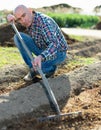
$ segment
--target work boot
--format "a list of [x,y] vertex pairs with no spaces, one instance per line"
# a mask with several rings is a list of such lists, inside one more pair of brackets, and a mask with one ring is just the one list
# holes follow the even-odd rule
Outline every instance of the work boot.
[[26,81],[31,81],[36,77],[37,73],[33,70],[31,69],[28,73],[23,79]]
[[52,77],[55,73],[55,71],[51,72],[49,72],[45,74],[46,78]]

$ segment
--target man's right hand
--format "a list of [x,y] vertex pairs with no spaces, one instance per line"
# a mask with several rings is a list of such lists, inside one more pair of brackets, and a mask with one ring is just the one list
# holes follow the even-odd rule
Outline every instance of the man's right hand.
[[7,19],[8,22],[14,22],[15,20],[15,16],[11,14],[8,14]]

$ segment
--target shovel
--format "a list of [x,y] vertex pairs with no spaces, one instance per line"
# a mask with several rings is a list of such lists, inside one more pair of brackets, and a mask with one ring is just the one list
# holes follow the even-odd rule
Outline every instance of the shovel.
[[[60,109],[54,94],[51,88],[47,79],[41,69],[41,67],[40,69],[37,65],[37,70],[41,77],[43,82],[43,86],[45,90],[45,92],[48,98],[50,105],[54,112],[55,110],[56,114],[57,115],[52,115],[45,117],[40,117],[36,120],[39,122],[48,121],[54,120],[58,120],[62,118],[60,117],[64,117],[69,116],[75,114],[81,114],[81,111],[76,112],[66,113],[61,114]],[[24,40],[22,38],[15,25],[13,21],[12,24],[11,22],[12,28],[13,28],[21,43],[28,55],[31,60],[32,64],[34,60],[34,58],[31,54],[29,50],[24,42]]]

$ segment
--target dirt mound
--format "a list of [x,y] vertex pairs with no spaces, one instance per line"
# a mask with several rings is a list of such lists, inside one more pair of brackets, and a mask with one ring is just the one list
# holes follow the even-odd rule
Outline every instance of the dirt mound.
[[[93,57],[97,55],[99,53],[101,52],[101,40],[99,39],[97,40],[96,38],[96,42],[94,39],[94,41],[90,41],[88,40],[84,42],[79,43],[81,42],[77,42],[77,43],[70,46],[70,53],[74,55],[86,57]],[[100,54],[99,54],[99,58],[100,58]]]
[[100,22],[93,28],[100,30],[101,30],[101,22]]
[[[11,26],[10,24],[4,24],[0,26],[0,46],[13,46],[11,47],[15,46],[13,41],[14,31]],[[19,31],[23,31],[26,32],[26,29],[23,27],[19,25],[16,25],[19,30]]]
[[5,45],[9,46],[7,45],[13,42],[12,39],[12,38],[14,34],[14,33],[11,27],[11,25],[3,24],[5,25],[0,26],[0,45],[3,46],[7,46]]

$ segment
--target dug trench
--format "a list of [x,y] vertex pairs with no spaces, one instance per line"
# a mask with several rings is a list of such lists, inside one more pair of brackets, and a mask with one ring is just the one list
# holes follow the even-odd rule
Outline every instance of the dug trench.
[[[70,42],[69,47],[68,53],[68,57],[64,63],[60,66],[59,66],[57,71],[53,77],[48,79],[53,91],[54,91],[56,97],[60,107],[61,112],[64,113],[79,111],[83,112],[81,115],[77,115],[65,118],[65,119],[58,120],[54,122],[47,122],[39,124],[36,122],[36,118],[43,116],[48,116],[54,114],[54,113],[50,107],[48,102],[47,97],[45,97],[44,93],[40,84],[41,79],[37,78],[35,81],[27,83],[23,81],[23,76],[27,73],[27,69],[25,64],[8,66],[4,68],[0,69],[0,111],[0,129],[3,130],[100,130],[101,128],[101,39],[92,38],[88,38],[83,42],[73,41],[73,43]],[[85,66],[79,65],[80,66],[75,66],[71,68],[66,64],[73,59],[78,60],[76,56],[89,57],[93,57],[96,59],[94,63]],[[10,43],[11,46],[11,41],[6,41],[6,43]]]

